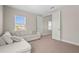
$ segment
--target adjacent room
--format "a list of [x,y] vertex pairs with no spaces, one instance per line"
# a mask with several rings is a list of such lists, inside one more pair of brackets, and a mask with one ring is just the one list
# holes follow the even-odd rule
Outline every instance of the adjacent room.
[[79,23],[79,6],[77,5],[65,5],[67,6],[63,5],[0,5],[0,53],[79,53],[79,25],[78,27]]

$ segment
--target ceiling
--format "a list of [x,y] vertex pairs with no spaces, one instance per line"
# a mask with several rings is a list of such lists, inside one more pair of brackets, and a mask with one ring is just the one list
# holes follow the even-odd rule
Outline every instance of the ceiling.
[[36,14],[41,15],[42,15],[46,14],[62,6],[55,5],[57,6],[53,5],[7,5],[10,7],[22,10]]

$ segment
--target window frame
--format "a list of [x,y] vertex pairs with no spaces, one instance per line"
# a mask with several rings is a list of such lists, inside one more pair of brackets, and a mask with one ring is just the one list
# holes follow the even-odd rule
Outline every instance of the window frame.
[[[22,15],[16,15],[15,18],[15,26],[14,30],[17,31],[16,28],[16,18],[17,16],[21,16]],[[26,24],[26,16],[23,16],[24,18],[24,27]],[[26,30],[26,27],[25,28]]]

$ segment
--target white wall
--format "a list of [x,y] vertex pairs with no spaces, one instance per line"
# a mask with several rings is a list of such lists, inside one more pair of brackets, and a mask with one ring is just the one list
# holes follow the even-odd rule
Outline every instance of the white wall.
[[15,27],[15,16],[17,15],[21,16],[25,16],[26,18],[26,29],[27,33],[34,32],[36,32],[36,15],[31,13],[26,12],[21,10],[16,9],[5,6],[4,7],[4,33],[6,31],[10,31],[10,32],[14,31]]
[[2,34],[3,30],[3,6],[0,5],[0,36]]
[[65,6],[65,7],[61,9],[61,18],[62,22],[61,20],[62,25],[61,30],[62,28],[62,39],[60,40],[62,40],[74,43],[75,44],[79,44],[79,6]]
[[41,35],[43,32],[43,17],[41,16],[37,16],[37,33],[38,31]]

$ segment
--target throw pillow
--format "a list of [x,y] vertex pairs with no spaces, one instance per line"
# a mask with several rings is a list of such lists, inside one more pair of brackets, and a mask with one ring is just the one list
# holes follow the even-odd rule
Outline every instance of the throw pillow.
[[8,44],[9,44],[13,43],[13,39],[12,41],[11,36],[9,32],[6,32],[2,37],[3,40]]
[[5,41],[0,37],[0,46],[6,45]]

